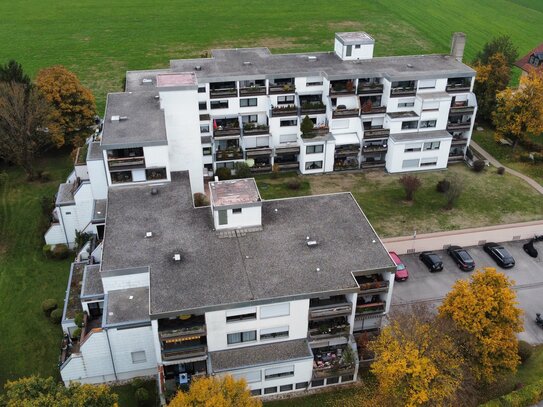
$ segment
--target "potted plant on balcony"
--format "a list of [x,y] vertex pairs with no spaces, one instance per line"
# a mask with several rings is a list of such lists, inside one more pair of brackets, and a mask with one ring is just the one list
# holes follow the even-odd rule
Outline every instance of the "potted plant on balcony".
[[315,136],[312,132],[314,128],[314,124],[312,120],[306,115],[302,121],[300,127],[301,132],[302,130],[302,137],[305,138],[312,138]]
[[371,99],[367,99],[363,104],[362,107],[362,111],[366,113],[371,112],[373,105]]
[[354,88],[354,85],[352,80],[348,80],[345,85],[345,90],[346,88],[347,92],[352,92]]

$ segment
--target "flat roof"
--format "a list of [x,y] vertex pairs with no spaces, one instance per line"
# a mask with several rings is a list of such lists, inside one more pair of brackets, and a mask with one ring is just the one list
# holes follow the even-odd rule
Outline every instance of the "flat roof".
[[255,204],[261,201],[258,189],[254,178],[248,178],[242,179],[209,182],[209,186],[211,197],[211,203],[213,207],[240,206]]
[[74,195],[74,184],[70,183],[63,183],[59,185],[56,200],[56,206],[65,206],[75,204]]
[[293,340],[238,348],[213,352],[209,352],[209,356],[212,369],[212,372],[219,372],[240,369],[269,364],[276,364],[285,361],[291,362],[294,360],[313,358],[312,352],[306,339]]
[[[352,292],[359,288],[351,273],[357,271],[394,270],[394,265],[381,242],[350,193],[345,193],[266,201],[262,202],[262,231],[223,237],[214,230],[210,208],[193,208],[188,172],[172,173],[172,182],[159,185],[143,185],[121,186],[109,189],[108,209],[102,259],[102,272],[148,266],[150,270],[150,315],[177,315],[179,311],[221,309],[238,306],[242,304],[285,300],[313,296],[328,292]],[[319,243],[314,247],[308,247],[307,236]],[[147,231],[153,232],[153,238],[144,238]],[[181,261],[174,261],[173,256],[181,253]],[[151,189],[155,189],[159,192],[152,196]]]
[[192,72],[181,72],[179,73],[161,73],[156,75],[156,85],[158,88],[179,87],[192,86],[196,86],[197,82],[196,75]]
[[452,135],[445,130],[439,130],[435,131],[419,131],[415,132],[405,133],[390,134],[390,138],[395,141],[401,142],[406,141],[421,141],[431,139],[452,139]]
[[103,160],[102,148],[99,141],[96,141],[89,143],[89,146],[86,159],[88,160],[86,161],[92,161]]
[[[167,141],[164,112],[160,108],[160,104],[157,91],[132,93],[133,92],[118,93],[111,93],[107,95],[106,109],[103,127],[102,137],[101,148],[123,148],[158,145],[166,145]],[[116,117],[116,121],[111,119]]]
[[139,287],[117,290],[112,290],[108,291],[105,307],[105,325],[113,325],[134,322],[141,322],[150,321],[149,312],[149,287]]
[[100,275],[100,264],[93,264],[91,265],[86,265],[84,271],[83,277],[83,281],[81,293],[81,297],[96,297],[103,296],[104,293],[102,279]]
[[364,32],[341,32],[335,34],[335,38],[339,40],[342,44],[346,45],[365,44],[374,44],[375,40],[368,33]]
[[102,223],[104,222],[106,218],[107,204],[107,199],[100,199],[98,200],[94,200],[93,211],[93,213],[91,221],[93,223]]
[[333,136],[336,141],[336,145],[360,144],[360,141],[356,133],[346,133],[342,134],[334,134]]

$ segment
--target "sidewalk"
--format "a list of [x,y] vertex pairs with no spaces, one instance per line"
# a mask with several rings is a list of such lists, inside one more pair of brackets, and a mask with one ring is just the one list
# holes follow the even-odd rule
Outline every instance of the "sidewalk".
[[504,167],[506,172],[519,178],[525,181],[536,190],[541,194],[543,194],[543,186],[535,181],[531,178],[515,170],[509,168],[503,165],[481,147],[475,141],[471,140],[470,147],[477,151],[480,154],[487,160],[489,161],[489,163],[495,167]]

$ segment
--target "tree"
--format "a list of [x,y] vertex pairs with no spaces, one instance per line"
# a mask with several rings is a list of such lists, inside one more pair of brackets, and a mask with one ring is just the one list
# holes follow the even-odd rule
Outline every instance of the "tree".
[[312,120],[306,115],[302,121],[300,125],[300,129],[304,136],[308,137],[311,132],[314,128],[314,124]]
[[477,115],[482,118],[489,121],[492,119],[492,114],[496,107],[496,95],[507,87],[511,76],[511,68],[507,65],[507,61],[502,53],[497,53],[489,57],[488,63],[478,62],[473,67],[476,71],[474,91],[477,97],[478,105]]
[[450,210],[453,208],[460,196],[463,190],[463,184],[461,178],[454,176],[456,177],[452,177],[448,180],[448,188],[445,192],[446,202],[445,209]]
[[213,377],[205,377],[196,379],[192,382],[188,392],[179,391],[168,405],[168,407],[198,407],[202,406],[233,407],[257,407],[262,405],[261,401],[251,396],[244,379],[236,380],[232,377],[228,375],[221,378]]
[[486,268],[473,274],[470,281],[464,280],[457,281],[439,308],[440,317],[451,322],[454,329],[459,348],[463,350],[463,355],[469,362],[473,376],[479,381],[485,383],[495,382],[501,373],[515,371],[519,363],[518,348],[518,341],[515,334],[523,330],[523,324],[521,318],[522,312],[517,306],[516,296],[512,288],[513,282],[493,268]]
[[406,196],[406,201],[413,201],[415,192],[421,187],[422,183],[418,177],[414,175],[404,175],[399,179],[399,183],[400,183],[404,189]]
[[496,54],[499,53],[504,56],[508,66],[511,67],[518,57],[518,50],[516,46],[512,43],[511,38],[507,35],[503,35],[498,37],[495,37],[490,41],[486,43],[481,51],[477,54],[474,62],[480,62],[483,64],[488,64],[491,57]]
[[236,162],[234,166],[235,171],[236,175],[235,177],[239,179],[244,178],[248,178],[252,176],[251,171],[247,163],[243,162]]
[[519,141],[523,140],[529,135],[540,135],[543,131],[543,71],[534,69],[526,76],[522,77],[519,88],[515,90],[508,88],[501,92],[497,96],[497,107],[493,116],[493,120],[496,127],[496,136],[501,137],[505,137],[513,140],[513,148],[515,148]]
[[62,383],[55,382],[52,377],[44,378],[36,376],[22,378],[15,381],[9,381],[4,385],[5,393],[3,399],[0,399],[0,405],[7,407],[107,407],[116,406],[118,398],[116,394],[112,393],[110,387],[105,385],[87,385],[73,384],[66,388]]
[[371,365],[371,371],[376,377],[378,385],[376,397],[379,401],[378,405],[415,406],[424,405],[444,405],[451,404],[462,384],[463,378],[463,359],[459,353],[453,339],[446,334],[439,320],[426,308],[422,306],[417,306],[394,315],[390,324],[383,329],[377,340],[370,345],[378,356],[377,360]]
[[52,120],[64,134],[64,142],[69,142],[76,146],[80,146],[91,133],[90,127],[94,124],[94,118],[96,115],[95,99],[90,90],[82,85],[76,75],[62,66],[55,66],[39,71],[36,80],[37,85],[53,108]]
[[22,84],[13,82],[5,83],[0,83],[0,157],[22,167],[30,179],[34,177],[34,162],[37,155],[50,143],[58,140],[58,135],[55,130],[50,124],[50,118],[51,108],[37,88],[33,87],[28,88]]
[[31,82],[30,77],[26,74],[25,74],[21,64],[20,64],[14,60],[10,60],[9,62],[4,65],[0,65],[0,82],[14,82],[22,84],[26,86],[30,86]]

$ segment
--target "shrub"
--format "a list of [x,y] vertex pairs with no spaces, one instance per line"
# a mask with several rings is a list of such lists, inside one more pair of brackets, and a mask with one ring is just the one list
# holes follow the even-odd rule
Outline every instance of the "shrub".
[[57,244],[52,250],[52,254],[53,258],[60,260],[63,260],[68,258],[70,253],[70,251],[67,245],[63,244]]
[[533,346],[527,342],[525,341],[520,340],[518,343],[518,354],[520,358],[522,363],[526,362],[531,356],[533,353]]
[[0,171],[0,186],[4,185],[7,182],[9,178],[8,173],[4,171]]
[[40,198],[40,205],[42,210],[42,214],[46,216],[51,216],[51,214],[55,206],[54,200],[49,196],[45,195]]
[[42,252],[45,257],[49,259],[51,259],[53,256],[52,249],[51,251],[52,246],[48,244],[45,244],[42,248]]
[[498,167],[497,172],[499,175],[503,175],[505,172],[505,168],[503,167]]
[[296,190],[300,189],[301,185],[301,182],[297,179],[291,179],[293,180],[289,180],[286,184],[287,188],[291,190]]
[[72,333],[72,339],[79,339],[81,336],[82,332],[82,328],[78,327]]
[[209,206],[209,201],[206,195],[202,193],[195,193],[194,196],[194,203],[195,207]]
[[543,153],[534,152],[532,153],[521,153],[519,156],[520,161],[525,162],[535,163],[539,163],[543,162]]
[[300,129],[303,134],[303,135],[307,137],[314,127],[314,124],[312,120],[306,115],[302,121],[300,127]]
[[39,174],[39,178],[40,182],[49,182],[51,179],[51,175],[50,173],[46,171],[43,171]]
[[74,323],[80,328],[83,326],[84,320],[84,316],[83,312],[77,312],[75,315],[74,319]]
[[486,165],[484,160],[475,160],[473,163],[473,169],[475,172],[479,172],[483,171]]
[[243,178],[247,178],[251,177],[251,171],[249,166],[244,162],[239,162],[235,164],[235,166],[236,178],[240,179]]
[[414,197],[415,192],[421,187],[422,183],[418,177],[414,175],[404,175],[399,179],[399,183],[400,183],[404,189],[407,201],[412,201]]
[[60,323],[62,319],[62,310],[57,308],[58,309],[53,310],[50,315],[50,321],[55,324],[60,324]]
[[231,179],[231,171],[230,169],[225,167],[222,167],[217,169],[215,174],[219,179],[220,180],[227,180]]
[[280,171],[280,166],[276,163],[274,163],[272,167],[272,173],[271,177],[275,179],[276,178],[277,178]]
[[463,186],[461,178],[457,177],[453,177],[448,181],[449,185],[445,193],[446,201],[445,209],[450,210],[452,209],[458,200],[463,190]]
[[445,179],[438,182],[436,188],[437,192],[444,193],[448,191],[450,187],[450,181],[449,181]]
[[138,405],[142,405],[146,403],[149,399],[149,393],[146,388],[140,387],[142,388],[138,388],[135,392],[135,398],[138,404]]
[[134,391],[144,386],[144,381],[140,378],[134,378],[131,383],[132,388],[133,386]]
[[58,308],[58,303],[56,299],[46,299],[41,303],[42,311],[48,316],[50,316],[51,312],[56,309]]

